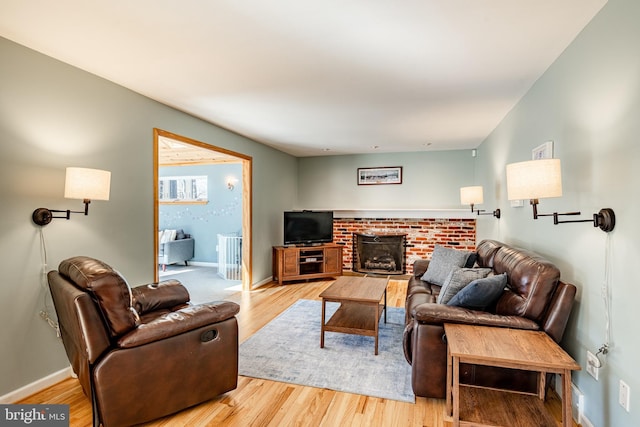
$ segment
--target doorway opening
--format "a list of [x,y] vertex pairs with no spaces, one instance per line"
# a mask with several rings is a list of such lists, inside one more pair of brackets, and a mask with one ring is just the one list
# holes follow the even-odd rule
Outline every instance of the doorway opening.
[[[158,264],[158,256],[160,245],[159,231],[160,227],[159,209],[162,197],[166,197],[165,193],[169,193],[172,197],[177,194],[193,198],[185,202],[175,198],[168,202],[172,204],[201,205],[209,202],[205,199],[200,198],[198,189],[190,185],[187,191],[177,191],[173,183],[163,183],[163,195],[160,194],[160,167],[169,166],[184,166],[237,164],[241,165],[241,183],[238,178],[233,176],[226,178],[224,185],[231,192],[237,184],[242,188],[241,203],[241,228],[242,244],[236,256],[240,258],[238,266],[243,290],[251,290],[252,276],[252,232],[251,228],[252,210],[252,158],[249,156],[162,130],[154,127],[154,150],[153,154],[154,180],[154,261],[155,281],[159,281]],[[195,187],[199,181],[196,177],[189,177]],[[161,203],[168,203],[165,199]],[[170,185],[170,191],[166,190]]]

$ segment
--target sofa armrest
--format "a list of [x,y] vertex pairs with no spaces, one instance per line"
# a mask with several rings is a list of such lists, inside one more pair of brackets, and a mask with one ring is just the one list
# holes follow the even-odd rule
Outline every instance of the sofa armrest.
[[540,326],[535,322],[529,319],[517,316],[507,316],[472,310],[459,307],[433,303],[426,303],[416,306],[412,313],[415,321],[422,324],[430,324],[441,325],[445,323],[452,323],[476,325],[502,327],[531,330],[539,330]]
[[176,311],[166,313],[146,323],[141,324],[133,330],[119,338],[117,343],[120,348],[129,348],[139,346],[174,336],[208,325],[215,326],[216,323],[221,322],[233,317],[238,313],[240,308],[238,304],[231,302],[222,301],[189,306]]
[[194,255],[195,240],[192,238],[184,238],[186,239],[174,240],[163,243],[163,257],[170,263],[190,260]]
[[419,259],[414,262],[413,267],[413,272],[414,276],[418,278],[422,277],[427,270],[430,262],[430,260],[424,259]]
[[169,309],[189,302],[190,298],[188,291],[178,280],[172,279],[135,287],[131,289],[133,300],[133,306],[140,315],[161,309]]

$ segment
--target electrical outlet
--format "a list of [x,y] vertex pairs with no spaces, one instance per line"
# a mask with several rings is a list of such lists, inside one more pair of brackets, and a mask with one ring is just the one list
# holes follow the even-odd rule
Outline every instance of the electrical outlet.
[[594,354],[589,351],[587,351],[587,364],[586,368],[587,372],[588,373],[597,381],[598,381],[599,369],[600,364],[599,360]]
[[619,402],[622,407],[628,412],[630,411],[630,388],[624,381],[620,380],[619,385]]

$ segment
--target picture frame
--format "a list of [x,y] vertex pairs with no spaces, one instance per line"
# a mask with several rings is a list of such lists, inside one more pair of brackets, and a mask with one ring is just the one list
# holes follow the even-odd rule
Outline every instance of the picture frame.
[[357,168],[357,185],[379,185],[398,184],[402,184],[403,167],[399,166],[392,167],[379,167]]
[[536,147],[532,151],[532,160],[549,159],[553,158],[553,141],[548,141]]

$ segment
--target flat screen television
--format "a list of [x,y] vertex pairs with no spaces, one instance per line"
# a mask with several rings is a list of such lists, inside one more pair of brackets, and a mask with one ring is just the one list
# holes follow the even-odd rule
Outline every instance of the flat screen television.
[[328,243],[333,242],[333,211],[284,211],[284,245],[310,245]]

